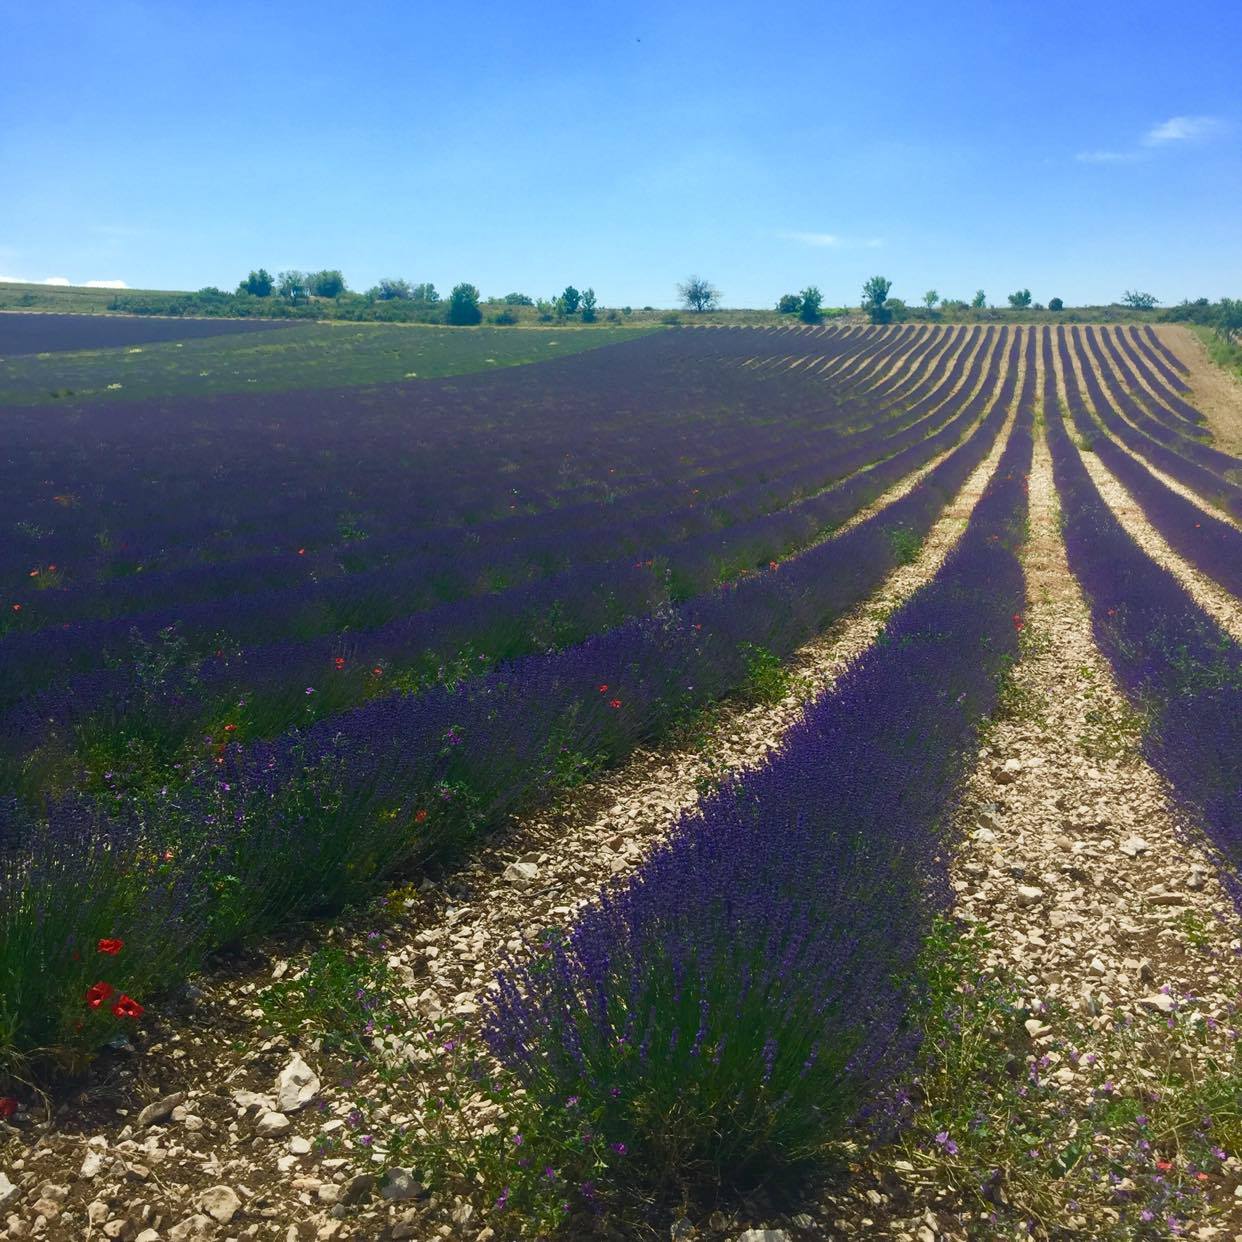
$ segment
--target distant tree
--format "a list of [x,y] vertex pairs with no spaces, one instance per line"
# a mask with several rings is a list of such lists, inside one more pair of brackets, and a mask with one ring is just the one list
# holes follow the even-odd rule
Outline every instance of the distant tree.
[[627,317],[632,315],[633,312],[633,308],[629,306],[622,307],[622,314]]
[[594,322],[596,318],[597,298],[593,288],[587,288],[581,295],[581,312],[583,322]]
[[1058,312],[1063,310],[1063,302],[1061,298],[1057,297],[1050,298],[1048,305],[1048,309],[1051,311]]
[[803,322],[812,323],[818,322],[823,298],[821,291],[816,286],[809,286],[802,290],[800,296],[799,317]]
[[691,275],[683,282],[677,285],[678,296],[686,308],[700,312],[712,309],[718,305],[721,296],[720,291],[707,280],[696,275]]
[[447,323],[457,325],[477,325],[482,319],[482,312],[479,305],[480,296],[478,288],[469,283],[460,283],[451,290],[447,312]]
[[433,283],[421,283],[413,287],[411,294],[412,300],[430,305],[439,304],[440,296]]
[[1215,318],[1215,327],[1217,335],[1223,339],[1231,342],[1236,334],[1242,333],[1242,299],[1232,299],[1222,296]]
[[197,296],[212,298],[226,297],[229,296],[217,287],[213,286],[204,286],[197,291]]
[[490,322],[499,325],[510,325],[518,323],[518,319],[512,310],[506,307],[506,308],[490,316]]
[[891,317],[891,309],[886,306],[893,282],[882,276],[874,276],[865,282],[862,292],[862,308],[867,311],[873,323],[887,322]]
[[1030,308],[1032,301],[1032,296],[1028,288],[1013,292],[1008,295],[1008,300],[1012,308],[1019,309]]
[[410,300],[413,296],[413,290],[407,280],[396,278],[382,278],[370,293],[379,300]]
[[895,320],[900,321],[905,319],[907,311],[907,305],[902,299],[894,297],[889,297],[883,308],[889,318]]
[[1156,296],[1149,293],[1134,291],[1127,291],[1124,295],[1122,300],[1124,304],[1132,308],[1147,310],[1155,308],[1158,303]]
[[330,298],[336,298],[346,290],[346,282],[341,271],[334,269],[325,269],[307,274],[307,283],[310,293],[317,297]]
[[971,306],[976,309],[981,309],[986,307],[986,296],[984,290],[980,289],[976,291],[971,303]]
[[559,300],[566,315],[572,315],[578,311],[581,300],[581,294],[573,285],[566,287],[560,296]]
[[277,289],[280,296],[292,301],[301,301],[306,299],[309,293],[309,279],[307,273],[294,269],[281,272],[278,278]]
[[929,310],[933,309],[940,300],[940,296],[936,290],[932,289],[925,292],[923,296],[924,301]]
[[781,296],[776,305],[776,310],[782,314],[796,314],[800,312],[802,304],[802,299],[798,294],[786,294]]
[[530,307],[535,305],[534,301],[530,296],[516,292],[505,295],[503,299],[504,303],[509,306]]
[[551,321],[556,310],[557,304],[557,300],[549,300],[540,298],[536,300],[535,306],[538,320],[542,322],[547,322]]
[[259,297],[269,297],[273,291],[274,281],[272,275],[261,267],[258,271],[252,270],[247,277],[239,286],[239,292],[243,292]]

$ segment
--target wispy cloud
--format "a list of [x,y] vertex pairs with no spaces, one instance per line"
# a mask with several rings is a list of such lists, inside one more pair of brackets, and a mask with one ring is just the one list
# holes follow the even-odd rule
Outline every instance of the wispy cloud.
[[1200,143],[1221,135],[1225,128],[1223,121],[1219,118],[1208,116],[1174,116],[1167,120],[1155,125],[1143,136],[1142,141],[1145,146],[1156,147],[1179,142]]
[[85,288],[116,289],[125,289],[130,288],[124,280],[116,279],[109,280],[89,280],[85,282]]
[[860,239],[856,238],[849,238],[826,232],[782,231],[777,235],[786,240],[794,241],[804,245],[819,248],[880,248],[883,244],[883,240],[879,238]]
[[41,283],[54,286],[69,286],[73,283],[67,277],[59,276],[49,276]]
[[1148,158],[1147,153],[1137,151],[1123,152],[1104,150],[1095,150],[1076,153],[1075,158],[1078,162],[1101,164],[1136,162]]
[[1139,139],[1134,147],[1121,150],[1089,150],[1076,153],[1075,161],[1091,164],[1126,164],[1140,162],[1153,158],[1159,150],[1169,148],[1176,144],[1203,144],[1226,133],[1228,127],[1222,119],[1210,116],[1176,116],[1152,125]]

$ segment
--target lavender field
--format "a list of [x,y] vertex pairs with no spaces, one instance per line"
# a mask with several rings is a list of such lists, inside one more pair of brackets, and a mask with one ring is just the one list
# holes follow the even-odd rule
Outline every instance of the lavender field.
[[[1239,1211],[1238,917],[1242,901],[1242,462],[1217,447],[1183,339],[1128,325],[916,324],[610,331],[551,354],[548,334],[420,337],[418,348],[459,351],[432,378],[331,370],[337,384],[295,382],[280,351],[309,347],[305,326],[0,316],[0,392],[0,768],[0,1122],[33,1124],[42,1088],[107,1147],[195,1117],[188,1142],[161,1159],[167,1201],[210,1192],[209,1149],[252,1144],[250,1180],[277,1210],[240,1209],[260,1238],[338,1204],[351,1236],[536,1236],[823,1237],[839,1214],[899,1230],[936,1208],[947,1236],[1065,1236],[1154,1237]],[[270,352],[270,385],[245,374],[196,390],[183,363],[131,359],[124,383],[103,384],[126,350],[216,349],[234,331]],[[170,1106],[154,1121],[115,1127],[144,1074]],[[72,1229],[90,1202],[80,1185],[54,1201]],[[49,392],[50,352],[81,387]],[[41,1177],[83,1160],[67,1137]]]

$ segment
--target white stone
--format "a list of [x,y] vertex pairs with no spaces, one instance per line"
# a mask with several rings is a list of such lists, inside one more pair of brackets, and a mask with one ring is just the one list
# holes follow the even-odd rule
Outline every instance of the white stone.
[[509,864],[505,869],[504,878],[508,880],[523,883],[528,883],[538,878],[539,870],[536,863],[521,861]]
[[1031,906],[1042,900],[1044,893],[1042,889],[1036,886],[1023,885],[1018,887],[1017,894],[1018,904],[1022,906]]
[[313,1100],[320,1090],[320,1079],[296,1052],[292,1059],[278,1077],[276,1083],[276,1107],[278,1111],[286,1113],[295,1112],[305,1107]]
[[1147,842],[1138,835],[1131,835],[1121,841],[1119,848],[1122,853],[1130,857],[1136,857],[1150,848]]
[[275,1137],[286,1134],[291,1128],[292,1123],[285,1114],[277,1112],[266,1112],[260,1118],[256,1127],[258,1133],[270,1137]]

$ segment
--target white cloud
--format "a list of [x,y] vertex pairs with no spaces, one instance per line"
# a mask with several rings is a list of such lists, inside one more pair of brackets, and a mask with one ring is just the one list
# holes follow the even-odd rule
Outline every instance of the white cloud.
[[1175,116],[1152,127],[1144,136],[1142,141],[1145,146],[1160,146],[1175,142],[1200,142],[1205,141],[1219,134],[1224,128],[1223,123],[1217,118],[1209,116]]
[[21,277],[6,275],[0,275],[0,283],[29,283]]
[[49,276],[41,283],[54,286],[70,286],[72,282],[67,277],[59,276]]
[[1145,153],[1139,152],[1122,152],[1102,150],[1095,151],[1084,151],[1076,154],[1075,159],[1080,162],[1104,164],[1111,163],[1124,163],[1135,162],[1146,158]]
[[862,240],[846,238],[839,235],[823,232],[783,231],[777,236],[805,245],[818,248],[854,248],[858,247],[877,248],[883,245],[882,239],[876,238]]
[[88,280],[85,284],[85,288],[116,289],[125,289],[130,288],[124,280],[114,279],[112,280]]

